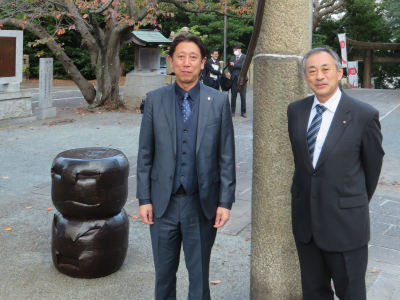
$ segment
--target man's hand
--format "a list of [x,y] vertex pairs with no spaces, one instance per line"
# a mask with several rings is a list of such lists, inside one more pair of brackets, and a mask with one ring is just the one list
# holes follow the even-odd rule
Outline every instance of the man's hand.
[[230,214],[230,210],[225,208],[219,207],[218,208],[216,214],[216,218],[214,227],[217,228],[223,227],[229,219]]
[[228,72],[226,75],[227,78],[230,78],[231,76],[232,75]]
[[152,204],[145,204],[147,205],[143,205],[139,206],[139,216],[140,216],[143,223],[150,225],[154,224],[153,219],[153,209]]
[[234,66],[234,62],[230,62],[230,65],[233,66]]

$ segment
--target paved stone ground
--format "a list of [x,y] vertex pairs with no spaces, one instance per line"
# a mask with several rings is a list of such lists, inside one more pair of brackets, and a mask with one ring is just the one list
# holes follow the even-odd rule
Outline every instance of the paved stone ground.
[[[45,210],[52,206],[50,194],[50,168],[53,158],[60,152],[72,148],[98,146],[115,148],[124,152],[130,161],[129,194],[125,208],[130,217],[138,214],[138,204],[135,197],[136,187],[136,160],[138,136],[141,118],[140,114],[125,112],[109,112],[93,113],[59,110],[59,119],[39,120],[35,122],[4,127],[0,131],[0,177],[9,177],[0,181],[0,195],[2,207],[0,214],[0,278],[0,299],[70,299],[152,299],[152,288],[154,276],[148,228],[137,219],[130,218],[130,246],[126,260],[120,271],[104,278],[89,280],[73,279],[58,273],[52,265],[50,251],[50,230],[53,212]],[[368,299],[400,299],[400,213],[399,162],[398,155],[400,148],[399,130],[400,110],[400,91],[377,91],[355,90],[348,93],[355,97],[364,100],[380,110],[386,155],[379,186],[370,206],[372,235],[370,245],[370,255],[367,277]],[[231,219],[218,235],[211,262],[210,280],[221,280],[220,284],[211,287],[212,297],[233,300],[249,299],[250,248],[251,226],[252,137],[253,92],[250,85],[248,92],[248,118],[234,117],[237,169],[236,202],[231,212]],[[178,273],[178,299],[184,299],[187,292],[187,274],[183,263]],[[8,227],[13,227],[11,231],[3,231]],[[24,207],[34,207],[28,210]]]

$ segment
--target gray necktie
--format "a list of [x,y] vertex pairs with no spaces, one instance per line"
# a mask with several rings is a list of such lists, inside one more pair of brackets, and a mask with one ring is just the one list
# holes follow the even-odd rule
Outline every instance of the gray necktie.
[[316,107],[317,112],[312,121],[308,129],[307,136],[307,140],[309,153],[311,158],[311,161],[313,161],[314,152],[316,140],[321,126],[322,120],[322,115],[327,108],[325,106],[318,104]]

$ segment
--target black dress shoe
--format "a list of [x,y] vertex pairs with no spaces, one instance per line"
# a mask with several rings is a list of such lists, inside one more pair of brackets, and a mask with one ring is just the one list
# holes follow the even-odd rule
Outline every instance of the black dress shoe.
[[241,116],[245,118],[247,118],[247,114],[245,113],[241,113]]
[[231,113],[231,117],[234,117],[235,115],[235,113]]

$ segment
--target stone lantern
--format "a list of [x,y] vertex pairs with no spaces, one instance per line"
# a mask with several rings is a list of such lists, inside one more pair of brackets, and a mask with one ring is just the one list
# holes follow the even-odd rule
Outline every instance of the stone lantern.
[[144,99],[149,91],[159,88],[165,85],[164,75],[157,73],[157,70],[160,69],[160,45],[169,45],[173,42],[165,38],[161,33],[150,30],[137,30],[132,32],[133,36],[133,41],[135,44],[135,67],[134,71],[127,74],[125,83],[123,99],[125,103],[134,107],[139,107],[142,99]]

